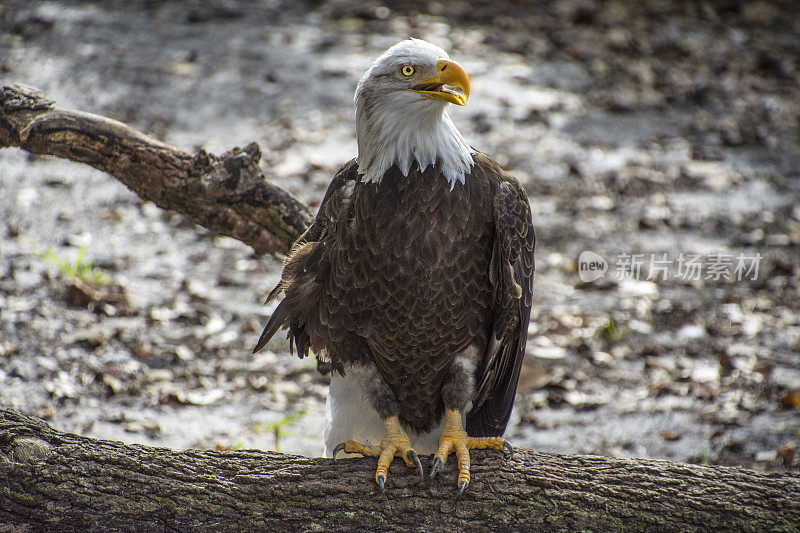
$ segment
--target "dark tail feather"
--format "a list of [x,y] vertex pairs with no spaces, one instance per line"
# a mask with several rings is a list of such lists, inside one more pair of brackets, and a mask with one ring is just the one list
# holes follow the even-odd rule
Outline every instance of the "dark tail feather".
[[263,331],[253,351],[255,353],[261,350],[281,327],[282,327],[287,316],[287,312],[284,306],[284,302],[281,302],[274,311]]
[[[524,304],[524,299],[520,299],[520,323],[518,327],[519,335],[515,340],[499,349],[507,352],[513,358],[509,364],[505,364],[501,374],[492,387],[487,398],[482,405],[467,414],[466,421],[466,431],[469,436],[477,437],[488,436],[502,436],[507,426],[512,410],[519,378],[524,357],[530,313],[530,307]],[[500,358],[504,354],[498,354]]]

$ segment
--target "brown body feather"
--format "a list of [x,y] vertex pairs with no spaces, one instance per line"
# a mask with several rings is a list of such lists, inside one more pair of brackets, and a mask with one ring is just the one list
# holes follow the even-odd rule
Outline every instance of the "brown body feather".
[[487,156],[476,154],[472,173],[454,187],[433,167],[404,176],[395,165],[376,183],[361,183],[354,160],[345,165],[333,180],[314,223],[298,241],[286,263],[280,287],[287,293],[269,321],[255,350],[259,350],[280,327],[288,327],[290,340],[303,358],[312,349],[329,357],[334,370],[344,373],[351,364],[373,364],[396,397],[402,424],[416,433],[429,430],[440,421],[445,407],[441,390],[455,357],[472,345],[481,353],[475,369],[473,408],[466,422],[470,435],[501,435],[510,413],[524,349],[531,303],[534,239],[529,206],[522,187]]

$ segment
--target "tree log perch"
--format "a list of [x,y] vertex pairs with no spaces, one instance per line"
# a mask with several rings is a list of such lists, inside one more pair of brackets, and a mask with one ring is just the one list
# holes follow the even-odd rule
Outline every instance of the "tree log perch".
[[90,165],[117,178],[143,199],[151,201],[160,207],[186,215],[194,222],[214,232],[234,238],[252,246],[258,254],[285,253],[313,219],[309,208],[290,193],[269,183],[259,165],[260,149],[256,143],[230,150],[218,156],[201,151],[193,155],[151,138],[125,124],[93,114],[60,109],[41,92],[16,85],[0,85],[0,147],[19,147],[33,154],[51,155]]
[[373,481],[375,459],[314,459],[253,450],[223,452],[204,450],[178,451],[89,438],[56,431],[39,419],[0,409],[0,532],[19,531],[363,531],[386,530],[409,531],[800,531],[800,478],[785,474],[761,474],[740,468],[695,466],[652,460],[559,455],[520,449],[511,460],[496,452],[473,452],[472,482],[461,501],[454,500],[457,472],[451,460],[436,479],[422,483],[416,471],[395,460],[383,495]]

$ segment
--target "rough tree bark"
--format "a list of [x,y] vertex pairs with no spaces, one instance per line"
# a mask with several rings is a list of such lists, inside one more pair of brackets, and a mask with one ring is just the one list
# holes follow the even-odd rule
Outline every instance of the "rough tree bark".
[[461,501],[455,501],[456,474],[452,459],[440,477],[422,484],[417,474],[398,461],[392,465],[386,493],[382,495],[373,481],[375,459],[352,459],[336,462],[257,451],[218,452],[203,450],[176,451],[87,438],[55,431],[41,420],[0,409],[0,481],[0,531],[203,531],[257,530],[280,531],[369,531],[373,530],[526,531],[800,531],[800,479],[786,474],[761,474],[737,468],[692,466],[652,460],[626,460],[587,456],[569,456],[521,450],[510,460],[495,452],[474,452],[473,482]]
[[[0,409],[0,531],[113,531],[278,530],[282,531],[469,530],[800,531],[800,478],[785,474],[766,475],[735,468],[691,466],[660,461],[558,455],[519,450],[512,461],[492,452],[474,452],[473,481],[462,502],[454,502],[455,478],[452,463],[435,481],[423,483],[399,461],[392,468],[385,496],[378,491],[373,479],[375,460],[359,459],[334,462],[262,452],[176,451],[97,440],[58,432],[40,420]],[[17,146],[31,153],[54,155],[90,165],[118,178],[142,198],[184,214],[202,226],[251,245],[259,253],[284,253],[312,219],[309,210],[289,193],[268,183],[259,167],[259,147],[254,144],[216,156],[201,151],[193,155],[150,138],[124,124],[87,113],[59,109],[40,92],[11,85],[0,85],[0,147]]]
[[193,155],[153,139],[117,121],[84,112],[58,109],[42,92],[14,85],[0,85],[0,147],[19,147],[33,154],[57,156],[90,165],[117,178],[142,198],[153,202],[160,207],[187,215],[196,223],[214,232],[234,238],[252,246],[257,253],[266,254],[285,252],[310,223],[313,217],[308,207],[288,192],[269,183],[259,165],[260,149],[255,142],[243,148],[235,148],[218,156],[201,151]]

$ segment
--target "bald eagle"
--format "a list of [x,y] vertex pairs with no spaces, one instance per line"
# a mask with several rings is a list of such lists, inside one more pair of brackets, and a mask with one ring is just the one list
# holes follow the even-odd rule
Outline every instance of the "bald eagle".
[[289,341],[303,358],[312,350],[331,362],[333,373],[327,404],[326,454],[344,452],[379,457],[375,479],[383,491],[389,465],[395,456],[423,472],[418,453],[436,453],[430,475],[434,475],[452,452],[458,457],[458,496],[470,482],[470,448],[512,449],[502,437],[510,416],[524,353],[531,307],[535,242],[529,203],[522,186],[492,159],[470,147],[446,112],[447,104],[466,105],[470,89],[468,74],[439,47],[418,39],[407,39],[391,47],[374,62],[358,83],[355,95],[358,156],[344,165],[331,182],[314,222],[296,242],[285,263],[281,280],[269,298],[285,293],[266,326],[254,351],[260,350],[280,328],[287,328]]

